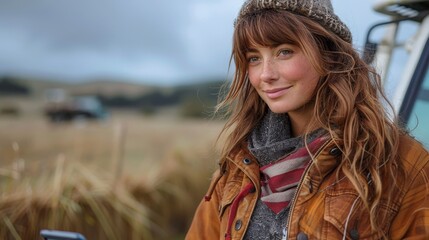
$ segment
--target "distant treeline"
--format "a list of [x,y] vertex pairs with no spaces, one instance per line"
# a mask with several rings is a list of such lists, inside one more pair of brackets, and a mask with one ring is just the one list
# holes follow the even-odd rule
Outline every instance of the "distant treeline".
[[218,101],[220,90],[223,84],[221,81],[207,83],[182,86],[171,88],[162,88],[137,96],[124,96],[126,95],[109,96],[97,95],[98,98],[105,107],[110,108],[136,109],[145,114],[153,114],[163,107],[176,107],[180,109],[179,114],[185,117],[211,117],[215,107]]
[[27,87],[19,83],[20,82],[16,79],[11,77],[3,76],[5,77],[0,77],[0,95],[29,95],[32,91]]
[[[140,111],[145,114],[155,114],[159,109],[167,107],[175,107],[179,109],[181,115],[191,117],[206,117],[212,113],[219,99],[220,90],[226,81],[211,81],[201,83],[182,85],[174,87],[154,87],[150,90],[137,94],[118,93],[117,95],[111,93],[82,91],[82,94],[78,91],[69,91],[70,96],[77,96],[88,95],[97,97],[105,109],[127,109]],[[36,92],[40,92],[40,89],[32,89],[33,85],[29,83],[31,80],[26,81],[11,77],[0,77],[0,96],[13,96],[11,95],[24,96],[31,95]],[[70,85],[65,84],[67,93],[67,89]]]
[[124,96],[126,95],[109,96],[97,95],[97,96],[105,106],[117,108],[133,108],[156,107],[164,107],[178,105],[191,101],[199,102],[208,105],[215,105],[218,101],[219,91],[223,83],[219,81],[217,82],[212,82],[203,84],[189,85],[172,88],[160,88],[147,93],[145,93],[139,96]]

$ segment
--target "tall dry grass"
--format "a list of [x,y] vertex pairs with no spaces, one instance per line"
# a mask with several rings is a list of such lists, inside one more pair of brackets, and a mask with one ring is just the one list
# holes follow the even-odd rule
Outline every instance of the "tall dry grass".
[[12,118],[0,118],[0,239],[40,239],[38,234],[41,228],[56,229],[80,232],[90,239],[181,239],[189,224],[196,206],[206,190],[210,175],[216,165],[216,155],[213,144],[222,123],[202,120],[187,120],[167,117],[145,118],[135,114],[114,114],[107,122],[52,125],[40,116]]

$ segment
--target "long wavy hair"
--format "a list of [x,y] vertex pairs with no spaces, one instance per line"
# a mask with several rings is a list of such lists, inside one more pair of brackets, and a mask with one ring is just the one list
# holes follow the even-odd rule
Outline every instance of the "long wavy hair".
[[264,10],[255,14],[243,17],[235,26],[232,55],[231,59],[235,64],[235,72],[233,80],[226,88],[226,92],[217,109],[226,109],[228,119],[220,135],[223,145],[220,156],[224,159],[246,142],[250,132],[262,118],[268,107],[248,81],[246,53],[251,48],[258,45],[271,47],[286,43],[298,46],[304,53],[321,77],[314,95],[315,106],[313,112],[313,117],[308,125],[305,136],[313,129],[321,127],[326,130],[342,152],[342,160],[338,168],[352,183],[364,205],[369,212],[372,230],[387,238],[383,232],[379,218],[379,207],[381,198],[392,193],[388,190],[391,183],[382,181],[386,176],[394,182],[401,167],[398,158],[398,148],[399,136],[402,131],[390,111],[386,111],[385,106],[390,106],[383,92],[381,81],[379,75],[361,59],[358,53],[351,44],[343,40],[338,36],[308,18],[285,11],[269,10]]

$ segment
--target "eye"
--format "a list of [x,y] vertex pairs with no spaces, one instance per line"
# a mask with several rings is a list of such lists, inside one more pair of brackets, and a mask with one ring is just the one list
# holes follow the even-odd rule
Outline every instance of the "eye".
[[258,62],[260,58],[256,56],[249,56],[247,57],[247,61],[249,64],[253,63]]
[[279,49],[278,56],[288,56],[292,54],[293,54],[293,50],[289,49],[281,49],[280,51]]

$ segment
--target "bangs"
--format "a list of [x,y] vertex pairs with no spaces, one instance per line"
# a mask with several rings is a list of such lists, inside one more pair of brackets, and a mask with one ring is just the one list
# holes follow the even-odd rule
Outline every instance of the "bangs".
[[298,34],[293,31],[296,27],[290,17],[290,13],[286,11],[279,11],[271,9],[267,9],[248,16],[243,17],[239,23],[237,23],[234,36],[234,47],[235,51],[239,56],[244,54],[256,46],[273,47],[283,44],[290,44],[299,46],[300,45],[297,38]]
[[[259,46],[273,48],[277,47],[282,44],[288,44],[293,45],[301,49],[305,55],[318,72],[322,75],[326,74],[326,69],[322,64],[329,60],[323,60],[323,56],[328,48],[327,44],[329,33],[321,25],[306,17],[283,10],[265,9],[260,11],[244,16],[236,23],[233,38],[232,58],[236,66],[236,70],[241,76],[245,78],[247,63],[246,54]],[[328,57],[330,62],[337,57]]]

